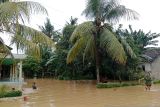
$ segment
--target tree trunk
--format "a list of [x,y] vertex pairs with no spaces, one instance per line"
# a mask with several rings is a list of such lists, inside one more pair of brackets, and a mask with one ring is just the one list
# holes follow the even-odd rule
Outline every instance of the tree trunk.
[[93,34],[94,36],[95,50],[94,49],[95,55],[96,69],[97,79],[97,83],[101,82],[100,81],[100,69],[99,71],[100,67],[100,57],[99,59],[100,55],[99,57],[98,45],[97,47],[98,43],[97,45],[97,39],[96,41],[97,34]]
[[2,65],[0,63],[0,78],[1,80],[2,70]]
[[97,78],[97,83],[101,82],[100,81],[100,58],[99,45],[100,44],[99,41],[98,42],[100,36],[101,22],[99,18],[98,18],[95,20],[96,32],[93,32],[94,41],[95,47],[95,51],[94,49],[95,55],[96,68]]
[[101,82],[100,81],[99,70],[99,66],[96,65],[96,69],[97,77],[97,83]]

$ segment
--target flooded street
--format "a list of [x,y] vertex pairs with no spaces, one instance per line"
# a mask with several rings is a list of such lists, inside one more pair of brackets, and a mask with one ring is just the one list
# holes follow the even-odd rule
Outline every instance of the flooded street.
[[[14,99],[0,102],[0,107],[159,107],[160,105],[160,100],[159,102],[160,96],[160,85],[153,85],[151,91],[146,91],[144,90],[144,86],[136,86],[119,88],[105,89],[97,89],[95,85],[96,84],[91,81],[65,81],[55,80],[46,79],[42,80],[35,80],[35,81],[37,85],[38,89],[35,93],[25,95],[23,96],[27,96],[28,100],[26,101],[23,100],[23,97],[17,98],[19,99]],[[30,89],[34,80],[26,80],[27,84],[23,86]]]

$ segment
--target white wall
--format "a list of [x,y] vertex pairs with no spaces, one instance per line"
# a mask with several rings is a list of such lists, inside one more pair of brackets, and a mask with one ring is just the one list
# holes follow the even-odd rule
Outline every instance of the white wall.
[[153,61],[151,65],[151,74],[154,79],[159,80],[160,80],[160,57],[159,57]]

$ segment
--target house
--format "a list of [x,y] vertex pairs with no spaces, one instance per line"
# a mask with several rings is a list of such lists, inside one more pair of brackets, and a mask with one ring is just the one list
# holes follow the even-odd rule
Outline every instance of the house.
[[[0,81],[4,81],[19,82],[23,82],[22,69],[22,63],[23,61],[26,57],[26,55],[22,54],[12,54],[12,56],[11,55],[7,55],[3,61],[1,65],[0,77]],[[11,57],[13,56],[13,58]]]
[[147,58],[147,61],[144,63],[143,63],[142,67],[144,71],[149,72],[151,73],[151,77],[156,80],[160,80],[160,49],[158,48],[155,49],[155,48],[147,50],[144,52],[144,54]]
[[0,82],[4,81],[15,82],[21,82],[23,81],[22,72],[22,62],[24,58],[25,60],[26,56],[27,55],[21,54],[12,54],[11,51],[12,48],[9,47],[5,45],[2,39],[0,37]]

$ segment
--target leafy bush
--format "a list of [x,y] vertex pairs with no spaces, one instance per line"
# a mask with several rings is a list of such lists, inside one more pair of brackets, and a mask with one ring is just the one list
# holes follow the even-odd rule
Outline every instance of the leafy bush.
[[18,91],[10,91],[5,93],[4,96],[5,97],[13,97],[22,96],[22,91],[16,90]]
[[129,82],[128,83],[124,82],[125,83],[99,83],[95,86],[98,88],[110,88],[119,87],[132,86],[139,85],[139,83]]
[[3,85],[1,86],[0,87],[0,98],[9,97],[13,97],[22,96],[22,91],[17,90],[13,90],[9,91],[9,87],[5,86],[7,85]]
[[2,85],[1,87],[0,85],[0,98],[5,96],[6,91],[7,93],[8,87],[6,85]]
[[160,80],[155,80],[157,81],[153,81],[154,84],[160,84]]

